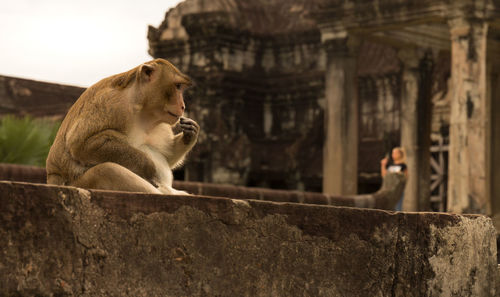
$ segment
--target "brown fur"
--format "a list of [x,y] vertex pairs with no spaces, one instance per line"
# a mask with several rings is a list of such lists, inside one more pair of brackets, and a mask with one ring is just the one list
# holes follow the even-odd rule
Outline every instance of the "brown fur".
[[171,115],[182,116],[184,109],[182,90],[191,84],[191,80],[166,60],[157,59],[141,65],[129,71],[103,79],[86,90],[70,109],[59,130],[47,160],[47,180],[48,184],[69,185],[100,189],[163,193],[175,193],[164,188],[172,187],[171,172],[164,173],[181,161],[196,141],[199,127],[193,120],[185,119],[182,126],[189,128],[174,136],[171,126],[177,123],[179,118]]

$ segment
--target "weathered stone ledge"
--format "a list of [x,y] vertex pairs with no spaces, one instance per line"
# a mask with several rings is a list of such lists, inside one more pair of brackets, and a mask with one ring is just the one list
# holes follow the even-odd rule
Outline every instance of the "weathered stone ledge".
[[[321,193],[283,190],[274,190],[261,188],[257,188],[196,182],[174,181],[174,188],[184,190],[191,194],[198,195],[245,199],[251,199],[281,202],[290,202],[342,206],[350,206],[354,207],[384,209],[392,210],[400,198],[404,190],[405,182],[404,178],[397,174],[388,174],[384,180],[381,188],[376,193],[361,195],[345,195],[341,196],[327,195]],[[44,168],[13,164],[0,164],[0,180],[20,181],[27,182],[45,183],[46,179],[46,173]]]
[[252,199],[279,202],[290,202],[299,203],[354,207],[393,210],[400,198],[404,190],[405,183],[405,179],[402,175],[392,173],[387,175],[383,182],[382,187],[376,192],[370,194],[356,195],[328,195],[321,193],[299,191],[281,190],[277,190],[228,185],[193,182],[178,181],[174,181],[174,187],[197,195],[215,196],[222,197],[244,199]]
[[497,274],[495,232],[490,219],[483,216],[467,216],[431,213],[399,213],[366,209],[218,198],[202,196],[168,196],[102,191],[89,191],[76,188],[2,181],[0,185],[0,296],[494,296],[495,280]]

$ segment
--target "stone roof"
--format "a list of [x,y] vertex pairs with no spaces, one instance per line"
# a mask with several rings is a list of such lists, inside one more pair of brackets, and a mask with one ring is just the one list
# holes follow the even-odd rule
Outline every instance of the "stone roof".
[[12,114],[22,116],[29,115],[36,117],[63,117],[69,108],[78,98],[85,89],[80,87],[71,86],[25,79],[6,76],[0,76],[0,116],[4,114]]
[[304,0],[256,0],[252,1],[240,0],[187,0],[179,4],[174,8],[170,9],[166,14],[165,21],[160,25],[158,29],[150,27],[150,34],[155,34],[157,40],[178,39],[187,39],[188,37],[182,25],[182,17],[195,14],[223,14],[228,19],[224,22],[226,26],[260,35],[270,35],[283,34],[293,32],[304,32],[316,28],[315,22],[308,17],[309,12],[316,8],[318,1]]

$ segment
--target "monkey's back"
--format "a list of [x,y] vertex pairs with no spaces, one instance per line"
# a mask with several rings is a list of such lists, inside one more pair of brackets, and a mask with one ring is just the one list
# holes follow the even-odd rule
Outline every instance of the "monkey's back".
[[[85,146],[86,139],[105,129],[113,129],[116,127],[126,127],[129,117],[126,113],[130,111],[122,90],[111,87],[111,81],[115,76],[102,80],[88,88],[78,99],[69,110],[62,123],[57,133],[53,144],[50,149],[46,163],[47,179],[47,184],[65,185],[69,185],[83,174],[88,169],[96,164],[85,162],[73,155],[71,151],[76,146]],[[113,119],[119,117],[118,114],[124,115],[122,119]]]

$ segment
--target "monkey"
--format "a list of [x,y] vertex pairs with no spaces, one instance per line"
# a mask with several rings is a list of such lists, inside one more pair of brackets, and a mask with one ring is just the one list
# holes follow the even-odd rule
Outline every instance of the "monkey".
[[86,89],[69,110],[62,122],[51,147],[46,161],[47,183],[93,189],[179,195],[188,193],[171,188],[173,176],[172,170],[182,165],[184,158],[196,143],[200,129],[198,123],[184,116],[185,106],[183,92],[193,84],[191,79],[168,61],[163,59],[156,59],[140,65],[126,72],[105,78]]

